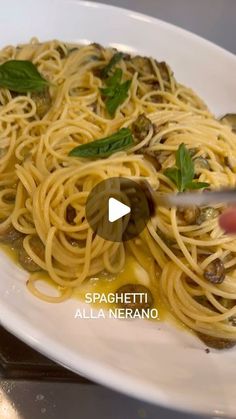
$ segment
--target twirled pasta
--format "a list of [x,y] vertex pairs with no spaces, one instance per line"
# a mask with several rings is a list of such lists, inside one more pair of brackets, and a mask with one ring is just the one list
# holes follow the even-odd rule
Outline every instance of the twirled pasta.
[[[144,246],[158,268],[156,276],[152,275],[152,281],[159,281],[161,290],[172,311],[184,324],[201,333],[222,338],[236,339],[236,332],[231,319],[236,315],[236,241],[234,237],[225,236],[218,226],[217,217],[204,221],[200,224],[184,222],[177,208],[167,209],[159,208],[138,240],[134,240],[126,245],[107,241],[93,234],[85,217],[85,206],[89,191],[100,181],[111,177],[122,176],[135,180],[145,177],[154,188],[164,192],[173,190],[174,186],[163,170],[175,164],[175,153],[181,143],[193,151],[195,160],[199,157],[208,161],[206,166],[199,167],[197,174],[199,180],[210,184],[211,189],[223,186],[235,187],[236,153],[236,137],[229,127],[216,120],[193,91],[179,84],[168,66],[153,59],[124,55],[117,65],[123,72],[124,80],[132,80],[127,99],[120,105],[113,118],[108,115],[100,90],[104,82],[99,76],[99,70],[105,66],[114,54],[114,50],[93,44],[87,46],[69,45],[56,41],[40,43],[34,38],[30,44],[14,47],[6,47],[0,53],[0,63],[13,59],[31,60],[50,83],[50,105],[42,115],[37,107],[37,99],[33,94],[17,95],[6,89],[0,87],[0,232],[2,236],[13,226],[16,231],[23,234],[23,246],[26,253],[40,269],[47,271],[53,281],[60,286],[61,293],[59,297],[48,297],[37,289],[34,274],[29,277],[28,287],[37,296],[47,301],[58,302],[70,297],[73,289],[79,286],[85,279],[105,270],[114,274],[122,270],[126,261],[126,253],[132,251],[136,258]],[[111,134],[124,127],[130,128],[140,114],[145,114],[152,123],[144,137],[128,150],[114,154],[106,159],[89,160],[67,156],[71,149],[77,146]],[[222,260],[227,271],[225,279],[221,284],[213,284],[204,277],[204,269],[218,258]],[[75,214],[74,223],[68,222],[66,214],[69,206],[73,207]],[[39,255],[33,244],[36,236],[43,246],[43,252]],[[159,163],[159,170],[155,167],[154,160]],[[217,208],[220,212],[224,208],[218,204]]]

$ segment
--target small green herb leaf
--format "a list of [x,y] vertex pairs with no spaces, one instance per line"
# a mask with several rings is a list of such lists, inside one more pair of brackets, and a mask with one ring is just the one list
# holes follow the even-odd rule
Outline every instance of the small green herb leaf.
[[123,73],[121,69],[120,68],[116,68],[114,72],[106,81],[106,85],[110,88],[116,88],[114,87],[118,86],[116,85],[121,83]]
[[209,183],[203,182],[191,182],[191,183],[187,185],[187,189],[200,189],[209,187]]
[[131,80],[129,80],[121,84],[116,88],[115,93],[113,96],[109,97],[106,101],[106,107],[108,111],[111,116],[115,116],[114,115],[118,106],[122,104],[128,96],[128,92],[131,84]]
[[70,151],[69,156],[88,158],[102,158],[110,156],[110,155],[119,151],[124,150],[128,148],[133,145],[133,138],[130,129],[126,128],[119,129],[119,131],[112,135],[86,144],[83,144],[75,148]]
[[194,164],[192,160],[191,155],[189,151],[186,147],[185,144],[181,144],[178,149],[176,153],[176,167],[166,169],[164,173],[177,187],[180,192],[183,192],[187,189],[200,189],[205,188],[209,186],[209,184],[204,182],[193,182],[194,176]]
[[182,189],[181,174],[180,170],[176,168],[167,168],[164,173],[177,187],[179,191],[180,190]]
[[101,77],[104,78],[108,77],[110,72],[117,63],[123,58],[124,54],[121,52],[117,52],[119,53],[115,53],[109,62],[101,71]]
[[114,116],[115,113],[118,106],[122,104],[128,96],[128,91],[130,87],[131,83],[131,80],[128,80],[123,83],[121,83],[123,73],[121,69],[117,68],[119,69],[116,69],[113,75],[108,78],[105,82],[107,87],[103,88],[100,89],[102,95],[106,98],[105,102],[106,108],[110,116]]
[[107,87],[105,88],[100,88],[100,90],[103,96],[109,97],[113,97],[116,93],[116,90],[120,83],[122,78],[122,70],[120,69],[116,69],[113,75],[106,80],[106,83]]
[[194,177],[194,165],[190,154],[185,145],[182,143],[179,147],[176,154],[176,164],[177,168],[181,170],[181,172],[185,174],[189,177]]
[[41,91],[50,83],[42,77],[38,71],[36,67],[31,61],[17,60],[10,60],[0,65],[0,87],[8,88],[13,91],[18,93],[37,92]]

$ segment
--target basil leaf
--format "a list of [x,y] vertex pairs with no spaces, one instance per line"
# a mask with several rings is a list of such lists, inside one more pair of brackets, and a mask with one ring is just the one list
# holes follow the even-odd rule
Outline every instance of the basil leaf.
[[80,145],[81,146],[76,147],[70,151],[69,156],[88,158],[100,158],[107,157],[119,151],[124,150],[128,148],[133,145],[133,138],[130,129],[126,128],[119,129],[119,131],[112,135],[101,139],[99,139],[89,143]]
[[122,75],[123,73],[121,69],[116,69],[113,75],[106,80],[106,85],[109,87],[104,88],[100,88],[100,90],[103,96],[113,97],[116,93],[116,89],[120,83],[122,78]]
[[180,173],[180,170],[176,168],[167,168],[164,172],[165,175],[177,186],[178,190],[182,192],[181,171]]
[[112,76],[109,77],[106,81],[106,85],[109,87],[114,87],[118,86],[116,85],[121,83],[123,72],[120,68],[116,68]]
[[185,144],[182,143],[179,147],[176,153],[176,166],[165,170],[164,173],[177,187],[180,192],[184,192],[187,189],[200,189],[205,188],[209,186],[209,184],[205,182],[200,182],[194,181],[194,163],[191,156],[190,151],[186,148]]
[[122,84],[117,86],[113,95],[106,100],[105,104],[109,114],[111,115],[109,116],[114,116],[115,113],[117,109],[125,100],[128,96],[128,91],[130,87],[131,83],[131,80],[128,80]]
[[104,78],[108,77],[110,72],[117,63],[123,58],[124,54],[121,52],[117,52],[119,53],[115,53],[109,62],[101,71],[101,77]]
[[131,80],[125,81],[125,82],[121,84],[122,77],[123,73],[121,69],[116,69],[113,75],[108,78],[105,82],[107,86],[106,88],[101,88],[100,90],[103,96],[107,98],[105,101],[106,108],[109,114],[113,117],[119,105],[121,105],[128,96],[128,91],[130,87],[131,83]]
[[43,90],[49,83],[48,81],[44,79],[38,71],[36,67],[32,62],[23,60],[10,60],[0,65],[0,87],[3,87],[18,93],[39,92]]
[[192,182],[186,186],[188,187],[186,188],[191,189],[199,189],[206,188],[210,186],[209,183],[205,182]]
[[189,152],[186,147],[185,144],[182,143],[179,147],[176,153],[176,165],[181,172],[181,175],[183,187],[188,183],[190,183],[194,177],[194,165],[191,157]]

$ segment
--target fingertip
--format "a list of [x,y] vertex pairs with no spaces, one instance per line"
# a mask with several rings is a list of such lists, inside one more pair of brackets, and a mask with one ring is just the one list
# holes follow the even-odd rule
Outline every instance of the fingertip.
[[224,230],[226,234],[227,233],[232,234],[236,233],[236,209],[229,209],[220,216],[219,220],[219,224],[223,231]]

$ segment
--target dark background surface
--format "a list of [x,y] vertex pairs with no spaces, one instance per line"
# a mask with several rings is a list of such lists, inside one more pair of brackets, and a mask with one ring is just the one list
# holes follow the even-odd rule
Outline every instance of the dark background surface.
[[[0,419],[112,419],[197,419],[197,417],[151,405],[125,396],[100,386],[71,375],[63,372],[58,368],[28,351],[21,349],[24,355],[20,356],[20,349],[16,349],[18,355],[14,361],[14,352],[13,348],[17,348],[14,340],[6,338],[5,334],[0,332],[0,339],[1,343],[5,335],[5,346],[1,350],[6,354],[13,353],[13,359],[2,359],[3,367],[0,382]],[[236,53],[236,44],[235,40],[236,30],[235,20],[236,16],[236,0],[103,0],[102,2],[142,12],[167,21],[192,31],[218,44],[231,51]],[[38,376],[44,374],[44,380],[37,379],[37,363],[41,369]],[[27,378],[30,370],[34,380]]]

